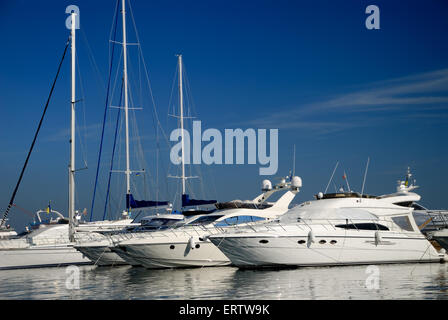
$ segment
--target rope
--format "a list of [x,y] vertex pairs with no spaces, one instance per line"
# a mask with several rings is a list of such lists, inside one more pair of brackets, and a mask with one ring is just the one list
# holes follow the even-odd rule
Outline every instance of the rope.
[[25,213],[32,217],[34,217],[34,214],[31,212],[25,209],[20,207],[15,204],[13,204],[13,206]]
[[14,200],[20,184],[22,180],[23,176],[36,141],[48,107],[50,101],[62,66],[66,53],[70,43],[70,36],[68,40],[67,40],[63,55],[60,61],[57,72],[52,85],[45,107],[36,132],[23,167],[18,180],[10,200],[7,208],[3,215],[0,225],[0,227],[4,225],[9,212],[14,203]]

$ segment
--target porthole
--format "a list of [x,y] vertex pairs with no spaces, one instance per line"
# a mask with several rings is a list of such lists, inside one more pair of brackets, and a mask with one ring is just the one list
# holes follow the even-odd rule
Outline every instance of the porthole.
[[200,247],[199,243],[198,245],[197,243],[195,246],[196,249],[199,249]]
[[171,244],[170,249],[174,250],[172,249],[175,249],[175,247],[176,246],[172,245]]
[[326,242],[326,240],[320,240],[319,243],[321,244],[325,244]]
[[330,244],[335,244],[338,242],[336,240],[332,240],[331,239]]
[[260,240],[259,243],[266,244],[270,241],[267,240]]
[[307,241],[303,240],[300,240],[299,239],[298,244],[303,244]]

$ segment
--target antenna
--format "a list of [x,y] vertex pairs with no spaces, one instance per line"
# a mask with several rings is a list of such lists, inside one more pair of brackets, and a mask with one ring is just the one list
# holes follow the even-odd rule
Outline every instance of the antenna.
[[364,176],[362,187],[361,194],[361,200],[362,198],[362,197],[364,189],[367,173],[370,159],[369,157],[368,157],[365,171]]
[[351,192],[350,186],[349,185],[348,178],[345,171],[344,172],[344,176],[343,176],[346,181],[348,189],[348,192]]
[[339,160],[336,164],[330,179],[324,192],[324,194],[326,193],[331,182],[333,178],[335,172],[339,164]]
[[293,154],[293,168],[292,175],[291,180],[294,175],[295,177],[295,164],[296,150],[296,146],[294,143]]

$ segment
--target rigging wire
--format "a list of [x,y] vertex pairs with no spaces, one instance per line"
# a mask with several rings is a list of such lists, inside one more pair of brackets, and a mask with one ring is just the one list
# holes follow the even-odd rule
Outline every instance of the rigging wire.
[[15,197],[22,179],[30,157],[32,152],[43,122],[50,101],[61,69],[71,38],[69,37],[66,44],[62,57],[59,64],[57,72],[55,77],[42,115],[37,129],[36,131],[30,148],[28,154],[16,185],[10,200],[7,208],[3,215],[0,225],[0,227],[4,225],[9,212],[14,203]]
[[[107,113],[109,102],[110,84],[113,65],[114,48],[116,47],[112,43],[112,52],[110,61],[109,74],[107,88],[105,106],[104,114],[100,145],[98,157],[96,174],[94,186],[93,196],[92,200],[90,217],[90,221],[92,221],[93,217],[94,204],[95,200],[96,192],[97,185],[99,172],[102,153],[102,149],[104,138],[104,132]],[[117,24],[118,16],[116,13],[115,18],[115,21],[114,42],[116,38]],[[119,1],[117,0],[117,4],[116,11],[118,10]]]
[[[77,101],[82,104],[83,114],[83,130],[80,129],[77,121],[77,128],[76,132],[78,136],[79,139],[78,139],[80,146],[83,158],[84,165],[84,169],[87,169],[88,166],[87,161],[87,143],[86,145],[87,137],[86,113],[85,96],[85,92],[83,84],[83,82],[80,69],[80,65],[78,57],[78,55],[76,55],[77,65],[77,70],[80,87],[81,94],[81,98]],[[84,134],[84,136],[81,135],[81,134],[82,130]]]
[[[115,151],[116,143],[117,136],[120,118],[121,112],[121,108],[119,108],[118,111],[116,123],[114,139],[110,168],[108,182],[106,195],[104,209],[103,216],[103,220],[105,220],[109,195],[110,189],[110,184],[113,167],[113,163]],[[122,88],[121,90],[119,102],[121,106],[122,99],[122,95],[123,85],[122,83]]]

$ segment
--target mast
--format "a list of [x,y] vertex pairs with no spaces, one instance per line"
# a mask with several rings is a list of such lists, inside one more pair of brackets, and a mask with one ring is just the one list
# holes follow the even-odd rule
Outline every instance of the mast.
[[76,13],[72,12],[71,17],[71,85],[71,134],[70,145],[71,149],[70,154],[69,179],[69,238],[72,243],[74,240],[74,228],[75,206],[75,125],[76,115],[75,111],[76,97],[76,86],[75,88],[76,80],[75,64],[76,58]]
[[[123,35],[123,70],[124,92],[124,100],[125,118],[126,152],[126,172],[125,170],[126,178],[126,192],[128,198],[131,194],[130,185],[130,176],[131,172],[130,170],[129,147],[129,125],[128,102],[128,85],[127,62],[127,47],[126,24],[125,0],[122,0],[122,13]],[[129,212],[131,206],[127,205],[127,211]]]
[[182,55],[178,55],[179,69],[179,93],[180,113],[181,133],[182,145],[181,143],[182,149],[181,161],[182,163],[182,195],[186,194],[186,189],[185,185],[186,179],[185,174],[184,143],[184,134],[183,113],[183,82],[182,84],[183,79],[182,76],[183,72],[182,59]]

